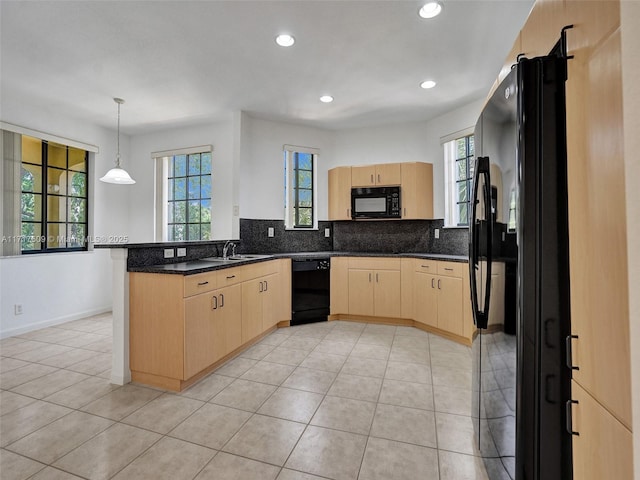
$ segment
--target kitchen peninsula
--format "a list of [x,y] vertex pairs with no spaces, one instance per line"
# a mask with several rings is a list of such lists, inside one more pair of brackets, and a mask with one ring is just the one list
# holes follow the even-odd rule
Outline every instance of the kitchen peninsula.
[[[219,260],[223,242],[181,242],[113,245],[102,245],[98,248],[111,248],[114,267],[114,333],[112,382],[122,384],[132,380],[178,391],[187,387],[276,328],[288,326],[291,315],[291,273],[290,260],[301,253],[278,252],[274,254],[238,255],[235,260]],[[332,258],[331,320],[342,319],[415,326],[466,344],[470,343],[473,327],[467,301],[468,295],[466,256],[434,253],[385,253],[365,251],[326,251],[321,254]],[[172,252],[185,248],[188,255],[175,262],[176,258],[164,258],[165,249]],[[433,287],[432,295],[413,295],[417,284],[420,289]]]

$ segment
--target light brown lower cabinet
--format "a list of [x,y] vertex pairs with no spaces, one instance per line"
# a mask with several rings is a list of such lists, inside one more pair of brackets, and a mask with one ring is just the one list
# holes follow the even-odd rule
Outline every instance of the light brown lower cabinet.
[[470,301],[468,290],[468,267],[466,263],[406,258],[374,257],[333,257],[331,271],[331,318],[364,320],[415,326],[439,333],[465,344],[470,344],[474,330],[470,310],[466,303]]
[[[416,260],[416,276],[414,280],[414,292],[416,321],[457,336],[464,336],[463,295],[463,270],[460,265],[456,265],[451,262],[425,262],[421,260]],[[424,273],[425,270],[430,271],[442,272],[442,274]]]
[[242,344],[240,313],[242,305],[241,286],[240,284],[185,299],[185,354],[184,377],[189,378],[206,368],[237,348]]
[[176,391],[180,391],[214,368],[215,364],[276,326],[278,322],[290,320],[290,259],[280,259],[188,276],[151,273],[133,273],[129,274],[130,294],[130,364],[132,380]]
[[573,379],[572,384],[572,399],[577,402],[572,405],[572,430],[578,433],[573,436],[573,478],[583,480],[600,480],[604,479],[633,480],[633,435],[628,429],[598,402]]

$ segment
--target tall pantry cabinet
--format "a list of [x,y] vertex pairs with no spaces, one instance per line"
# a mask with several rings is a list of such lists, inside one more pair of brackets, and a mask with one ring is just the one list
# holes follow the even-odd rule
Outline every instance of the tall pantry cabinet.
[[563,25],[575,25],[567,33],[569,54],[574,58],[568,61],[567,102],[567,137],[572,337],[567,340],[568,354],[573,367],[572,402],[567,405],[568,425],[573,431],[573,478],[577,480],[633,479],[633,452],[629,326],[629,299],[624,155],[620,9],[620,1],[582,1],[538,0],[505,63],[505,68],[512,64],[519,53],[533,57],[547,54],[556,42]]

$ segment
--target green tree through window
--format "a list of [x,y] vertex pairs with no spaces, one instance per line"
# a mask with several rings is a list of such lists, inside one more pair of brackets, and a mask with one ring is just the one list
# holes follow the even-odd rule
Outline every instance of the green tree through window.
[[168,184],[168,241],[203,240],[211,240],[211,228],[212,170],[211,166],[212,160],[211,152],[183,155],[177,155],[169,157]]

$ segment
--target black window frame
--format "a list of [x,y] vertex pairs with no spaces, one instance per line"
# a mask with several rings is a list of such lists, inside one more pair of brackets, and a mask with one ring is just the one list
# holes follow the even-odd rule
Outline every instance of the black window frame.
[[[170,186],[173,179],[173,192],[170,193],[167,200],[168,208],[173,208],[173,218],[175,221],[175,212],[174,203],[181,201],[185,201],[185,222],[180,222],[170,221],[167,217],[167,241],[202,241],[202,231],[203,225],[207,225],[209,229],[209,239],[203,239],[206,241],[211,239],[211,219],[207,222],[202,222],[202,210],[200,212],[200,222],[190,222],[189,217],[190,201],[198,201],[202,209],[202,200],[208,200],[210,212],[212,208],[212,203],[213,189],[212,185],[213,177],[213,154],[209,151],[202,151],[193,153],[173,155],[169,157],[169,165],[173,167],[173,172],[168,172],[167,177],[167,182]],[[209,197],[202,197],[202,188],[200,188],[200,193],[198,198],[189,198],[188,188],[189,182],[189,178],[200,177],[200,185],[202,185],[202,177],[210,176],[210,188]],[[200,174],[189,174],[189,157],[195,155],[199,155],[202,163],[202,154],[208,154],[211,156],[209,173],[203,174],[201,170],[201,163],[200,164]],[[185,178],[185,199],[175,199],[175,179],[181,179]],[[184,155],[186,158],[185,175],[176,175],[175,158]],[[185,238],[179,239],[175,239],[175,226],[185,225]],[[200,238],[190,238],[190,225],[199,225]],[[173,237],[170,233],[173,232]]]
[[[315,224],[314,191],[314,185],[315,155],[311,153],[301,152],[292,152],[292,166],[293,182],[292,186],[293,190],[293,205],[290,207],[293,208],[293,228],[300,229],[313,229]],[[310,187],[308,188],[300,187],[298,171],[310,172]],[[303,169],[299,168],[299,154],[309,155],[311,162],[311,169]],[[310,225],[305,225],[300,223],[300,209],[311,210]],[[310,207],[300,207],[300,191],[308,191],[310,194]]]
[[[27,224],[40,225],[40,235],[35,237],[39,238],[40,249],[24,250],[21,241],[20,254],[24,255],[88,251],[89,237],[88,233],[90,205],[89,206],[90,188],[89,181],[90,175],[89,152],[79,148],[52,142],[57,147],[64,147],[66,151],[65,168],[54,165],[49,165],[48,155],[50,142],[36,137],[28,136],[37,140],[41,143],[41,165],[25,161],[21,157],[21,173],[23,164],[36,166],[41,168],[41,192],[36,194],[40,194],[41,221],[24,221],[20,215],[20,233],[22,238],[23,234],[22,225]],[[70,195],[69,184],[65,194],[52,193],[47,190],[47,179],[49,169],[59,170],[64,172],[81,173],[85,175],[85,196]],[[65,221],[50,221],[48,217],[48,197],[65,198]],[[71,198],[85,199],[85,222],[73,222],[69,220],[69,202]],[[63,236],[65,240],[65,247],[49,247],[51,237],[48,233],[48,224],[64,225],[64,235],[58,234],[58,239]],[[69,169],[69,148],[84,152],[84,171]],[[82,246],[68,246],[70,238],[69,225],[83,225],[85,234],[82,240]],[[22,205],[23,194],[34,194],[34,192],[22,191],[22,172],[20,176],[21,182],[20,196]]]
[[[470,148],[471,139],[475,136],[472,134],[455,139],[456,144],[460,140],[464,139],[465,143],[465,156],[458,158],[457,148],[455,149],[454,170],[455,173],[454,178],[454,185],[456,196],[456,207],[457,226],[461,227],[465,227],[469,226],[470,216],[471,200],[473,177],[473,165],[474,149]],[[465,162],[465,178],[457,179],[458,166],[459,162]],[[466,204],[467,217],[466,222],[462,222],[459,214],[460,210],[460,206]],[[459,196],[460,188],[459,189],[460,184],[466,184],[466,200],[461,201]]]

